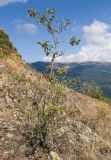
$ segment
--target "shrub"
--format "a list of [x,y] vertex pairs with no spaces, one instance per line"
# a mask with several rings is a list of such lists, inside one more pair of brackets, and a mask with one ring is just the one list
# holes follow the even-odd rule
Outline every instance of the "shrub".
[[3,31],[5,30],[0,29],[0,57],[2,57],[10,54],[12,51],[16,51],[16,50],[13,46],[10,40],[9,41],[9,36]]
[[64,117],[63,116],[63,104],[65,97],[63,90],[64,89],[62,85],[55,84],[55,86],[53,83],[53,87],[49,85],[47,85],[47,88],[42,87],[44,86],[39,86],[39,87],[34,84],[33,85],[34,89],[33,92],[32,103],[33,105],[30,111],[28,111],[26,116],[27,116],[29,121],[28,122],[26,130],[26,135],[25,135],[28,141],[28,146],[32,148],[31,153],[29,150],[28,152],[29,155],[34,153],[37,146],[42,146],[40,147],[45,148],[49,151],[53,149],[54,149],[54,145],[53,145],[56,134],[56,132],[61,126],[61,124],[59,124],[60,118]]
[[88,95],[101,101],[103,101],[107,102],[108,101],[106,97],[105,97],[101,88],[94,84],[88,83],[84,83],[82,88],[83,92],[84,93]]

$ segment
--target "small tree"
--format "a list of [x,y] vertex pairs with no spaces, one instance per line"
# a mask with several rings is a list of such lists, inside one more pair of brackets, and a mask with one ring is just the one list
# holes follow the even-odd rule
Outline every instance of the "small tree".
[[[29,16],[35,19],[37,23],[43,26],[52,38],[52,41],[48,41],[48,40],[42,42],[38,42],[38,43],[42,48],[43,49],[46,56],[51,56],[51,63],[49,67],[48,68],[49,72],[49,76],[52,77],[54,72],[53,73],[55,59],[63,55],[64,55],[64,51],[61,51],[58,49],[60,44],[62,43],[66,43],[64,42],[66,41],[60,40],[60,35],[61,37],[62,33],[68,29],[68,26],[72,24],[72,20],[67,18],[63,19],[62,18],[59,22],[56,17],[56,12],[54,8],[51,9],[48,9],[44,12],[46,13],[41,14],[37,11],[34,9],[29,9],[28,12]],[[74,46],[79,44],[80,40],[79,40],[73,36],[68,41],[70,45]],[[57,75],[58,73],[61,74],[66,73],[66,69],[61,68],[63,69],[60,70],[59,68],[59,72],[57,69]]]
[[[34,113],[32,110],[32,114],[31,118],[34,123],[32,131],[31,145],[33,140],[34,144],[33,145],[33,150],[35,150],[37,145],[41,145],[41,146],[46,148],[49,150],[53,149],[53,143],[56,132],[60,126],[59,122],[61,118],[66,118],[66,114],[65,116],[62,115],[63,111],[64,101],[66,95],[64,93],[64,87],[61,82],[61,85],[57,85],[59,84],[55,82],[57,80],[62,82],[61,78],[62,78],[67,74],[67,70],[64,68],[57,68],[55,72],[54,65],[54,63],[56,58],[61,56],[65,53],[63,51],[59,51],[59,45],[65,42],[60,40],[60,37],[63,32],[67,30],[68,26],[71,25],[72,21],[71,20],[66,18],[66,19],[59,21],[58,22],[55,13],[55,9],[47,9],[44,14],[41,15],[41,14],[34,9],[29,9],[28,12],[29,16],[35,19],[37,23],[42,25],[50,35],[52,37],[52,41],[48,41],[48,40],[42,42],[38,42],[38,43],[42,48],[43,49],[46,56],[51,56],[51,62],[49,67],[48,68],[49,74],[45,74],[45,77],[52,82],[48,84],[45,87],[41,86],[40,90],[38,95],[38,87],[34,94],[33,105],[34,103]],[[73,36],[72,36],[68,43],[72,45],[73,46],[78,45],[80,41]],[[77,81],[73,80],[71,80],[67,83],[71,84],[72,82],[74,83]],[[38,118],[34,118],[34,114],[36,114]],[[40,98],[37,97],[40,96],[40,91],[42,92]],[[35,85],[34,88],[36,88]]]

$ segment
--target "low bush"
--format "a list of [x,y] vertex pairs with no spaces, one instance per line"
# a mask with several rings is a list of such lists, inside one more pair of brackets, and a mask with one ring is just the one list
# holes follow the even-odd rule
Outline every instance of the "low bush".
[[9,36],[3,31],[5,30],[0,29],[0,58],[5,57],[3,56],[9,55],[12,51],[16,51],[16,48],[14,48],[10,40],[9,41]]

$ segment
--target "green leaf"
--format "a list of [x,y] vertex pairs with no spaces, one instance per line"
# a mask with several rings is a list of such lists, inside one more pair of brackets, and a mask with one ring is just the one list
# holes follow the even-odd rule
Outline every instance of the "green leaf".
[[79,45],[80,41],[79,39],[78,39],[73,36],[72,37],[70,40],[70,43],[73,47],[75,45]]
[[32,8],[28,10],[28,13],[29,17],[36,18],[38,15],[39,13],[34,9]]

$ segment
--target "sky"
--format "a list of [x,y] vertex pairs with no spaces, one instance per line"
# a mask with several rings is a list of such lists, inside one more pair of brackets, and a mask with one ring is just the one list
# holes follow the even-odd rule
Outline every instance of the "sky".
[[9,35],[11,40],[18,51],[26,62],[33,62],[45,60],[46,61],[50,60],[50,57],[45,57],[43,51],[37,44],[38,40],[39,41],[50,39],[49,36],[42,27],[38,25],[35,21],[28,17],[27,9],[34,8],[40,12],[44,12],[48,8],[55,8],[58,19],[65,17],[71,18],[73,20],[73,24],[66,33],[63,34],[62,37],[63,40],[67,40],[73,35],[82,41],[79,46],[71,47],[65,44],[60,48],[64,51],[64,56],[57,59],[58,62],[79,62],[90,61],[111,62],[111,0],[0,0],[0,28],[3,28]]

